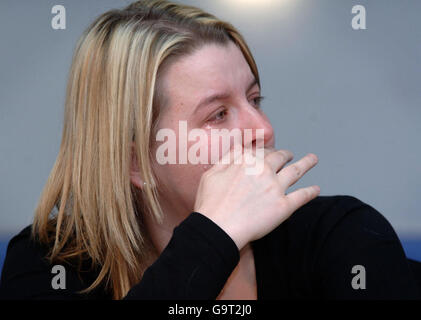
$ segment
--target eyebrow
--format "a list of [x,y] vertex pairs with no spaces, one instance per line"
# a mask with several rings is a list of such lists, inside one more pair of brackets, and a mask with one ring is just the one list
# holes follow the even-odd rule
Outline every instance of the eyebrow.
[[[220,93],[214,94],[202,99],[197,105],[194,109],[193,113],[200,108],[217,100],[225,99],[230,96],[228,92],[223,92],[225,93]],[[250,91],[256,84],[258,84],[257,80],[254,76],[253,79],[248,86],[246,92]]]

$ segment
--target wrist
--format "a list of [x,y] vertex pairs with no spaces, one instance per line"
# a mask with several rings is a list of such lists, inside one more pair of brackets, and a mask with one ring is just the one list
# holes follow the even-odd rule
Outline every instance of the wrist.
[[206,216],[211,220],[223,230],[232,240],[236,245],[239,251],[248,243],[247,239],[243,236],[242,236],[244,233],[238,225],[229,221],[227,221],[226,216],[222,216],[215,215],[211,216]]

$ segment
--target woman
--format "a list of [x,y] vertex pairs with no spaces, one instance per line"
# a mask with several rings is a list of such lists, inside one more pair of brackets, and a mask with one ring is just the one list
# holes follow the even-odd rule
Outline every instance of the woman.
[[[42,298],[185,299],[358,298],[418,298],[419,294],[412,270],[393,229],[379,212],[351,196],[320,197],[317,185],[286,194],[286,190],[317,164],[317,156],[310,154],[291,165],[285,166],[292,158],[291,151],[274,149],[273,127],[259,105],[261,98],[259,74],[254,60],[243,38],[234,27],[199,9],[159,0],[135,2],[124,9],[106,12],[95,20],[79,40],[74,56],[67,91],[63,136],[58,157],[39,201],[33,224],[25,229],[10,242],[2,274],[1,291],[5,298]],[[213,129],[241,130],[227,146],[211,139]],[[179,160],[196,144],[202,154],[206,151],[208,163]],[[247,167],[246,157],[264,165],[258,174],[246,174]],[[58,284],[52,271],[55,265],[62,265],[66,273],[65,283]],[[189,136],[195,128],[201,130],[199,142],[189,140],[180,128],[185,125]],[[173,132],[176,140],[162,138],[162,130]],[[178,159],[176,163],[162,162],[159,156]],[[353,274],[353,266],[359,266],[361,274]],[[252,135],[246,137],[245,130],[252,130]],[[264,157],[258,154],[264,146]],[[210,150],[220,151],[216,157]],[[205,99],[217,94],[217,99]],[[162,152],[164,143],[169,149]]]

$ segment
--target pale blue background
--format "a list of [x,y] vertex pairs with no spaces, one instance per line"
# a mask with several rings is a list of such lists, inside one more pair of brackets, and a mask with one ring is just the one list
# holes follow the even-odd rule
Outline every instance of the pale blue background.
[[[417,257],[421,235],[421,152],[420,148],[421,128],[421,1],[413,0],[254,0],[202,0],[198,1],[177,1],[199,6],[234,24],[245,37],[254,54],[260,71],[263,91],[266,98],[262,106],[269,116],[276,131],[277,147],[291,150],[297,160],[310,151],[319,155],[319,164],[292,189],[313,184],[321,185],[321,195],[350,194],[373,206],[389,220],[402,240],[409,256]],[[61,1],[37,0],[1,0],[0,5],[0,239],[0,252],[4,255],[4,248],[11,236],[30,223],[36,203],[57,155],[60,144],[66,80],[73,50],[77,40],[89,23],[98,15],[109,9],[122,7],[131,1],[103,0],[67,0]],[[363,4],[367,11],[367,30],[354,31],[351,27],[351,7],[357,4]],[[57,4],[64,5],[67,11],[67,30],[53,30],[51,26],[51,8]]]

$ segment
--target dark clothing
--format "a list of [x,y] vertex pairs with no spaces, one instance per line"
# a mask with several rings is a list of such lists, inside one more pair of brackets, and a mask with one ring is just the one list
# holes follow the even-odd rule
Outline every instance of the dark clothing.
[[[288,219],[266,236],[251,243],[255,261],[258,299],[421,299],[420,263],[406,258],[400,242],[390,223],[375,209],[354,197],[338,195],[334,196],[319,196],[300,208]],[[141,281],[130,290],[125,299],[216,299],[229,276],[239,261],[239,252],[233,240],[215,223],[200,213],[193,212],[176,228],[169,243],[157,260],[146,270]],[[30,241],[30,225],[11,240],[8,247],[0,284],[0,294],[1,298],[60,299],[106,299],[112,297],[101,286],[88,294],[81,295],[75,292],[87,287],[96,278],[98,270],[78,273],[74,267],[66,264],[66,289],[53,289],[51,283],[53,277],[52,268],[44,258],[48,248]]]

